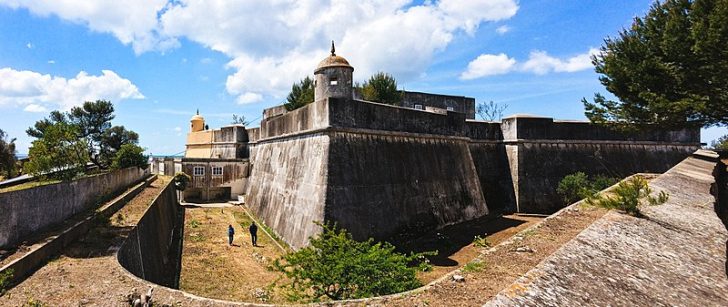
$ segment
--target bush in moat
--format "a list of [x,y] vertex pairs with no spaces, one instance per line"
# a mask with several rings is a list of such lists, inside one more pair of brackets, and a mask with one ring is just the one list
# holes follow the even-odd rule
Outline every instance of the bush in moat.
[[559,195],[562,196],[566,204],[570,204],[582,199],[588,198],[600,191],[616,183],[618,179],[601,175],[598,175],[591,178],[582,172],[577,172],[566,176],[560,181],[556,190]]
[[282,286],[288,299],[294,301],[317,301],[362,298],[396,293],[414,289],[422,285],[416,277],[418,271],[432,268],[424,256],[437,254],[433,252],[403,254],[396,252],[394,246],[385,242],[376,242],[372,239],[362,242],[355,241],[349,232],[334,225],[316,223],[324,229],[320,234],[311,238],[309,246],[279,258],[272,264],[271,269],[285,274],[290,282]]

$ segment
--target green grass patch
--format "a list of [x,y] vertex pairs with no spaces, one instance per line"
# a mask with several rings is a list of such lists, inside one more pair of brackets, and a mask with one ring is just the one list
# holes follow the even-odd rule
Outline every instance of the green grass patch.
[[466,273],[481,272],[486,266],[487,265],[483,262],[476,260],[477,261],[470,262],[463,266],[462,270],[461,271]]

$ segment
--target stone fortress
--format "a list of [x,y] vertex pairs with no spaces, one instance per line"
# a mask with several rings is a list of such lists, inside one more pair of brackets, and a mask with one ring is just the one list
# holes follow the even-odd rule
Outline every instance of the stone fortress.
[[265,110],[259,127],[247,129],[237,124],[216,130],[205,129],[204,119],[198,114],[192,118],[182,170],[194,178],[191,187],[184,193],[187,200],[231,199],[240,196],[251,210],[292,247],[299,248],[306,245],[309,237],[321,230],[314,222],[334,222],[351,232],[356,239],[385,239],[404,232],[419,232],[462,222],[498,212],[552,213],[565,205],[555,191],[560,178],[577,171],[621,177],[640,172],[664,172],[700,148],[699,129],[645,130],[638,133],[622,133],[604,126],[578,121],[558,121],[551,118],[528,115],[512,115],[499,122],[475,121],[475,102],[473,98],[405,92],[400,107],[360,100],[353,89],[353,68],[344,57],[336,55],[332,45],[331,55],[322,60],[315,70],[315,102],[289,112],[281,106]]

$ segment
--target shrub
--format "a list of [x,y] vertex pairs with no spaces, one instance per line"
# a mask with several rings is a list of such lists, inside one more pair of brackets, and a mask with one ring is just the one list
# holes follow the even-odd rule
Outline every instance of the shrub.
[[490,242],[488,242],[487,237],[481,237],[480,235],[476,235],[474,238],[473,243],[474,246],[479,247],[487,248],[491,246]]
[[563,197],[564,201],[568,204],[570,204],[578,200],[583,198],[588,192],[589,187],[589,183],[588,178],[586,174],[582,172],[579,172],[565,176],[559,183],[557,189],[557,193]]
[[11,282],[14,274],[14,270],[13,269],[9,269],[2,272],[0,272],[0,297],[4,294]]
[[566,176],[559,182],[557,189],[557,193],[562,196],[566,204],[570,204],[582,199],[588,198],[600,191],[612,185],[618,181],[616,178],[609,177],[601,175],[597,175],[590,179],[584,172],[577,172]]
[[148,156],[143,155],[144,149],[138,145],[132,144],[123,144],[117,152],[114,158],[113,158],[111,167],[114,169],[120,169],[135,166],[144,169],[148,168]]
[[295,252],[289,253],[274,261],[270,269],[284,273],[291,282],[283,286],[285,295],[291,300],[319,301],[323,299],[330,299],[334,300],[369,297],[406,291],[422,286],[416,277],[417,270],[426,270],[431,267],[424,257],[436,254],[432,252],[403,254],[395,252],[395,246],[385,242],[374,242],[372,238],[363,242],[355,241],[345,229],[337,229],[336,225],[318,223],[323,229],[322,233],[310,239],[310,245]]
[[183,172],[178,172],[174,175],[173,179],[176,190],[183,191],[187,188],[188,183],[191,181],[191,177],[185,173]]
[[610,209],[618,209],[634,216],[640,216],[640,211],[638,206],[646,200],[649,205],[658,205],[664,203],[668,200],[669,195],[662,190],[657,196],[651,196],[652,191],[644,177],[640,176],[634,176],[631,178],[622,182],[608,195],[592,195],[587,199],[587,203],[598,206]]

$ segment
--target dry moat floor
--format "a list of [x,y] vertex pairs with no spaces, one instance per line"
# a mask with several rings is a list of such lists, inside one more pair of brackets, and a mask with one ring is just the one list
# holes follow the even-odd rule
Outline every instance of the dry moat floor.
[[[273,260],[283,255],[285,251],[263,232],[259,231],[258,247],[252,247],[248,230],[251,220],[242,206],[213,208],[187,208],[185,214],[185,236],[182,259],[182,270],[180,278],[180,289],[200,296],[235,301],[287,303],[279,288],[272,286],[275,281],[283,279],[283,275],[266,269]],[[411,241],[417,244],[403,244],[400,249],[407,251],[437,250],[439,255],[432,258],[433,270],[420,273],[419,278],[424,285],[469,262],[481,253],[482,247],[473,245],[473,240],[476,235],[487,238],[488,243],[494,245],[543,219],[539,217],[509,215],[487,217],[428,233]],[[235,227],[235,238],[232,247],[227,244],[227,230],[229,224]]]

